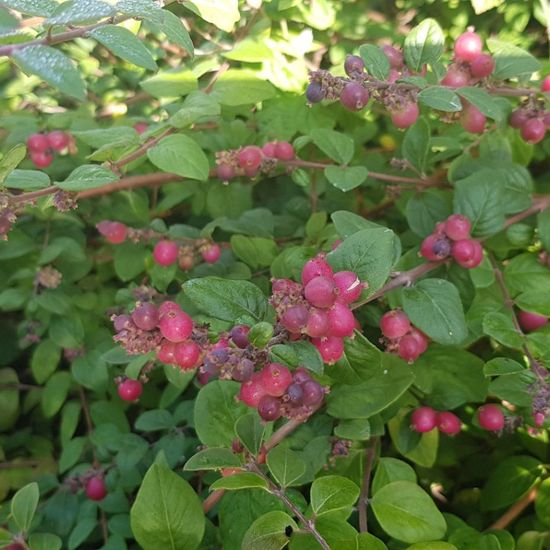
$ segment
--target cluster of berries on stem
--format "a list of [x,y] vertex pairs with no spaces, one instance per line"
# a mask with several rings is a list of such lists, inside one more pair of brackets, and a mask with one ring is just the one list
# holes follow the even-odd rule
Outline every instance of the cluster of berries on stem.
[[47,168],[53,161],[55,152],[62,152],[69,149],[71,145],[71,136],[66,132],[57,130],[46,133],[35,133],[30,135],[27,140],[27,147],[32,161],[36,168]]
[[411,324],[409,319],[405,312],[401,310],[392,310],[387,312],[381,317],[380,324],[380,328],[384,337],[383,341],[386,345],[386,351],[394,353],[409,363],[413,362],[428,349],[428,339],[426,335]]
[[423,406],[413,410],[411,417],[411,428],[418,433],[426,433],[431,431],[436,428],[442,433],[453,436],[459,433],[461,429],[461,421],[454,413],[447,411],[441,411],[439,412],[428,406]]

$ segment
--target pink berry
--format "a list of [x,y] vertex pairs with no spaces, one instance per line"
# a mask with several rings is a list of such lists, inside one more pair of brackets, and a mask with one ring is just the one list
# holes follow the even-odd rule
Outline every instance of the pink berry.
[[407,128],[415,123],[419,116],[419,108],[416,102],[409,102],[401,108],[393,111],[391,111],[391,118],[393,123],[396,128],[403,129]]
[[401,310],[392,310],[385,313],[380,320],[380,328],[382,333],[386,338],[393,339],[401,338],[411,330],[411,325],[408,316]]
[[407,336],[416,339],[418,345],[419,355],[423,354],[427,350],[429,342],[428,337],[421,331],[415,327],[411,327],[411,328]]
[[334,274],[333,279],[335,285],[338,291],[337,301],[340,301],[344,303],[349,304],[359,299],[364,286],[354,272],[350,271],[341,271]]
[[277,143],[276,141],[272,141],[267,143],[262,146],[262,152],[266,157],[271,158],[276,158],[276,147]]
[[283,365],[276,363],[270,363],[264,367],[260,373],[260,377],[261,383],[268,395],[279,397],[283,395],[292,381],[292,375],[289,369]]
[[473,133],[481,133],[485,130],[486,118],[484,114],[478,109],[474,106],[468,103],[464,108],[461,117],[461,124],[464,129],[468,132]]
[[536,330],[541,327],[546,325],[549,320],[548,318],[539,314],[532,312],[523,311],[519,310],[517,314],[518,320],[523,330],[530,332]]
[[148,331],[153,330],[157,325],[159,318],[158,311],[154,304],[147,302],[145,302],[138,305],[132,313],[132,320],[137,327],[143,330]]
[[304,295],[308,302],[314,306],[321,308],[329,308],[334,304],[337,296],[336,288],[332,279],[324,276],[318,276],[309,281],[304,288]]
[[537,118],[531,118],[524,123],[521,129],[521,135],[524,140],[528,143],[534,144],[538,143],[544,139],[546,130],[546,127],[543,121]]
[[448,257],[451,251],[451,243],[444,237],[437,234],[432,234],[425,238],[421,245],[420,252],[421,256],[422,256],[429,261],[440,261]]
[[121,399],[125,401],[133,401],[137,400],[140,396],[142,392],[142,383],[138,380],[130,379],[126,379],[118,385],[118,394]]
[[128,230],[127,226],[121,223],[107,220],[104,220],[95,225],[100,234],[104,236],[106,240],[112,244],[120,244],[126,240],[127,236]]
[[404,63],[402,50],[401,51],[390,45],[385,45],[381,48],[390,63],[390,66],[394,69],[401,69]]
[[361,74],[364,70],[365,66],[363,61],[361,57],[354,55],[347,55],[344,64],[344,69],[347,75],[352,76]]
[[236,346],[241,349],[245,349],[249,344],[248,334],[250,330],[250,327],[243,325],[237,325],[232,328],[230,335],[231,339]]
[[478,408],[478,421],[481,428],[488,431],[499,431],[504,428],[505,420],[504,415],[500,407],[494,404],[488,404]]
[[545,415],[543,413],[539,412],[538,412],[534,414],[534,422],[537,427],[542,427],[544,423],[545,419]]
[[309,312],[305,331],[307,335],[313,338],[318,338],[326,336],[330,328],[330,323],[327,311],[323,309],[311,308]]
[[333,364],[339,360],[344,355],[344,346],[343,339],[333,336],[322,338],[316,338],[312,339],[312,342],[320,353],[324,363]]
[[234,178],[236,174],[235,169],[232,165],[223,163],[222,163],[217,166],[216,170],[216,174],[219,179],[223,181],[228,181]]
[[308,261],[307,261],[302,270],[301,278],[304,286],[314,278],[320,276],[328,277],[332,277],[333,271],[331,267],[327,262],[324,256],[320,255]]
[[294,148],[292,144],[286,141],[276,143],[275,151],[275,155],[277,159],[284,161],[288,161],[294,159],[295,153]]
[[70,144],[70,139],[69,135],[65,132],[56,130],[48,133],[46,137],[49,145],[52,149],[56,151],[60,151],[66,148]]
[[495,67],[495,63],[493,58],[490,54],[482,53],[470,61],[470,71],[473,77],[478,78],[484,78],[490,75],[493,71]]
[[456,66],[451,65],[448,70],[444,77],[441,81],[441,85],[453,88],[457,88],[467,86],[470,82],[470,78],[467,72]]
[[421,345],[418,340],[414,336],[407,334],[399,339],[397,353],[400,357],[409,363],[414,362],[422,353],[421,349]]
[[182,342],[175,345],[174,354],[175,361],[180,368],[184,370],[196,367],[200,359],[201,349],[195,342]]
[[343,106],[349,110],[354,111],[359,111],[365,107],[369,99],[369,94],[366,88],[364,88],[359,82],[350,82],[345,86],[340,95],[340,101]]
[[175,364],[176,362],[174,354],[176,344],[167,340],[163,340],[157,353],[157,359],[161,362],[170,365]]
[[455,58],[461,61],[471,62],[482,53],[483,43],[481,37],[473,31],[467,31],[459,36],[456,41],[454,46]]
[[239,393],[239,400],[251,407],[257,407],[260,400],[267,393],[261,382],[260,373],[254,373],[250,379],[242,384]]
[[309,372],[306,368],[302,367],[298,367],[293,373],[293,381],[298,384],[303,384],[308,381],[312,379]]
[[201,251],[201,255],[205,262],[211,264],[216,263],[219,259],[221,255],[221,249],[219,245],[214,243],[204,247]]
[[17,543],[13,543],[6,546],[2,549],[4,550],[25,550],[24,547]]
[[257,170],[261,164],[263,155],[262,151],[259,147],[255,146],[246,146],[238,152],[237,156],[237,160],[241,168],[243,168],[246,172],[246,169]]
[[268,421],[274,421],[278,419],[282,415],[281,408],[281,401],[276,397],[269,395],[265,395],[259,400],[257,408],[258,413],[263,420]]
[[546,128],[549,128],[550,126],[550,112],[545,112],[544,116],[543,117],[543,121],[545,125]]
[[392,84],[396,82],[396,81],[402,77],[401,73],[397,70],[393,68],[391,68],[387,79],[388,83]]
[[177,312],[181,311],[181,307],[177,303],[173,301],[168,300],[163,302],[163,303],[159,305],[158,310],[159,317],[161,317],[171,311],[175,311]]
[[460,214],[452,214],[446,221],[444,225],[444,229],[445,233],[451,240],[456,241],[470,238],[471,225],[471,221],[465,216]]
[[300,334],[305,327],[308,320],[309,311],[307,307],[303,305],[296,305],[289,308],[284,312],[281,318],[281,324],[290,332],[296,334]]
[[46,152],[49,148],[49,143],[47,137],[43,134],[36,133],[30,135],[27,140],[27,144],[28,150],[32,153],[42,153]]
[[133,125],[133,127],[139,135],[140,134],[141,134],[148,130],[148,124],[144,122],[137,122],[137,123]]
[[319,405],[322,401],[324,397],[324,390],[322,386],[317,382],[313,380],[305,381],[302,387],[303,394],[302,397],[302,404],[309,406],[315,406]]
[[453,243],[452,248],[452,255],[456,262],[462,267],[469,269],[477,267],[481,262],[483,258],[483,249],[480,243],[474,239],[465,239]]
[[337,302],[329,309],[328,314],[330,326],[329,332],[331,336],[341,337],[340,338],[353,336],[355,325],[355,318],[352,312],[347,305],[339,302]]
[[525,109],[519,108],[512,112],[510,116],[509,123],[513,128],[520,129],[529,119],[529,114]]
[[54,158],[52,154],[46,151],[47,152],[31,152],[31,159],[34,164],[37,168],[47,168],[52,162]]
[[130,315],[117,315],[113,320],[114,328],[116,332],[119,332],[127,329],[133,325]]
[[171,310],[161,316],[159,321],[158,326],[163,337],[172,342],[179,343],[189,338],[193,330],[193,321],[186,313],[180,310]]
[[104,480],[102,476],[96,476],[89,479],[86,485],[85,491],[87,496],[90,500],[96,501],[100,501],[104,499],[107,494],[107,492]]
[[153,257],[156,263],[164,267],[169,266],[175,263],[177,259],[179,249],[177,243],[173,241],[169,240],[160,240],[155,246],[153,252]]
[[541,84],[541,91],[544,92],[549,92],[550,90],[550,75],[549,75],[545,77]]
[[430,407],[424,406],[418,408],[413,411],[411,418],[411,428],[415,431],[421,433],[425,433],[429,432],[435,428],[437,424],[437,414],[435,410]]
[[452,436],[458,434],[461,430],[461,421],[453,412],[444,411],[437,414],[437,426],[440,432]]

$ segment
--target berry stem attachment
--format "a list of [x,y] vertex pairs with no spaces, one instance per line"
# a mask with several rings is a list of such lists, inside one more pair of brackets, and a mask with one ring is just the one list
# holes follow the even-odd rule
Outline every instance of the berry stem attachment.
[[370,445],[366,450],[365,455],[365,468],[364,472],[361,492],[358,503],[359,525],[360,532],[368,532],[368,519],[367,514],[368,498],[370,482],[374,460],[376,455],[379,442],[379,437],[374,437]]

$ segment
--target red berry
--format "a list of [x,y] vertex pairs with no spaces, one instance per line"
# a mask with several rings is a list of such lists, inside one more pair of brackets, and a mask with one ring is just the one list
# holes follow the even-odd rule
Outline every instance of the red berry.
[[397,110],[391,111],[391,118],[393,123],[396,128],[403,129],[407,128],[415,123],[419,116],[419,109],[417,103],[411,101],[401,108]]
[[192,270],[195,264],[195,260],[193,255],[191,254],[186,254],[184,255],[179,257],[178,262],[179,267],[184,271],[188,271]]
[[214,243],[202,248],[201,253],[202,257],[206,263],[212,264],[217,262],[221,255],[221,249],[219,245]]
[[334,304],[337,296],[336,288],[332,279],[324,276],[319,276],[310,280],[304,287],[304,295],[310,304],[320,308],[329,308]]
[[401,338],[411,330],[411,325],[408,316],[401,310],[392,310],[385,313],[380,320],[380,328],[382,333],[386,338],[393,339]]
[[466,216],[459,214],[452,214],[446,221],[444,225],[444,232],[451,240],[456,241],[470,238],[471,222]]
[[281,318],[281,324],[290,332],[296,334],[300,334],[305,327],[308,320],[309,311],[307,307],[303,305],[296,305],[289,308],[284,312]]
[[260,400],[258,404],[258,412],[261,418],[266,421],[274,421],[281,417],[281,403],[279,399],[270,395],[264,395]]
[[237,325],[232,328],[230,333],[230,337],[236,346],[241,349],[245,349],[249,343],[248,334],[250,330],[250,327],[243,325]]
[[118,315],[113,319],[113,323],[115,331],[119,332],[128,328],[133,325],[133,323],[130,316],[125,314],[121,315]]
[[427,336],[421,331],[415,327],[411,327],[411,329],[407,335],[409,337],[415,338],[418,344],[419,348],[419,356],[427,350],[429,341]]
[[495,67],[495,63],[493,58],[490,54],[482,53],[471,61],[470,66],[470,71],[473,77],[478,78],[484,78],[490,75],[493,71]]
[[118,396],[125,401],[133,401],[137,400],[140,396],[142,392],[142,383],[138,380],[130,379],[126,379],[118,385]]
[[95,501],[100,501],[104,499],[107,494],[107,492],[104,480],[102,476],[96,476],[89,479],[86,485],[86,494],[89,499]]
[[286,141],[276,142],[275,153],[275,157],[280,160],[284,161],[288,161],[294,159],[295,153],[294,148],[292,144]]
[[261,382],[260,377],[260,373],[254,373],[250,379],[242,384],[239,393],[239,400],[251,407],[257,407],[261,398],[266,395],[266,391]]
[[550,90],[550,75],[549,75],[545,77],[541,84],[541,91],[544,92],[549,92]]
[[421,345],[415,336],[408,334],[399,339],[397,353],[401,358],[410,363],[415,361],[422,353],[421,349]]
[[216,170],[216,174],[219,179],[223,181],[228,181],[234,178],[236,174],[235,169],[232,165],[222,163],[217,166]]
[[50,146],[47,137],[43,134],[36,133],[30,135],[27,140],[27,147],[31,153],[43,153],[47,151]]
[[262,153],[267,157],[271,158],[275,158],[276,156],[275,152],[276,150],[276,146],[277,142],[276,141],[272,141],[267,143],[262,146]]
[[125,241],[127,237],[128,230],[127,226],[119,222],[104,220],[95,225],[100,234],[104,236],[109,243],[113,244],[119,244]]
[[524,140],[529,143],[534,144],[538,143],[544,139],[546,130],[546,127],[543,121],[537,118],[531,118],[525,122],[521,128],[521,135]]
[[196,367],[200,359],[201,349],[195,342],[182,342],[175,345],[174,352],[174,357],[177,364],[182,370],[191,369]]
[[329,309],[328,314],[330,326],[329,332],[331,336],[341,337],[340,338],[353,336],[355,325],[355,318],[352,312],[347,305],[339,302],[337,302]]
[[312,379],[307,369],[303,367],[299,367],[294,371],[293,376],[293,378],[294,382],[298,384],[302,384]]
[[248,169],[253,170],[251,169],[257,170],[261,164],[263,156],[262,151],[259,147],[255,146],[246,146],[238,152],[237,156],[237,160],[241,168],[245,170]]
[[69,145],[70,139],[69,135],[65,132],[56,130],[48,133],[46,137],[49,145],[53,150],[60,151],[64,149]]
[[462,61],[471,62],[481,54],[483,46],[483,43],[481,37],[473,31],[467,31],[459,36],[456,41],[454,46],[455,58]]
[[157,326],[159,318],[157,308],[151,303],[145,302],[138,305],[132,313],[132,320],[137,327],[143,330],[148,331],[153,330]]
[[362,73],[365,67],[365,65],[361,57],[354,55],[347,55],[344,64],[344,69],[347,75],[351,76]]
[[159,305],[158,310],[159,317],[160,317],[166,314],[171,311],[177,311],[177,312],[181,311],[181,307],[176,302],[167,300],[163,302],[163,303]]
[[521,128],[529,119],[529,114],[525,109],[519,108],[512,112],[509,121],[510,126],[517,129]]
[[420,433],[424,433],[429,432],[435,428],[437,424],[437,414],[435,410],[430,407],[424,406],[414,410],[411,417],[411,428],[415,431]]
[[304,286],[314,278],[320,276],[328,277],[332,277],[333,271],[331,267],[327,262],[324,256],[320,255],[306,262],[302,270],[301,277]]
[[395,83],[402,76],[400,72],[397,70],[393,68],[391,68],[389,72],[389,74],[387,80],[389,84]]
[[453,243],[452,248],[452,255],[453,257],[459,265],[465,268],[470,269],[477,267],[481,262],[483,258],[483,249],[480,243],[474,239],[465,239]]
[[441,81],[441,85],[453,88],[457,88],[466,86],[470,83],[470,79],[469,75],[465,71],[458,67],[451,65],[445,75]]
[[180,310],[171,310],[160,316],[158,326],[163,337],[172,342],[179,343],[189,338],[193,330],[193,322],[190,316]]
[[537,427],[542,427],[544,423],[545,419],[545,415],[543,413],[539,412],[538,412],[534,414],[534,422]]
[[368,102],[369,98],[369,94],[366,88],[364,88],[359,82],[349,82],[343,89],[340,95],[340,101],[343,106],[349,110],[356,111],[363,109]]
[[47,168],[52,162],[54,158],[52,154],[46,151],[47,152],[31,152],[31,159],[34,164],[37,168]]
[[339,360],[344,355],[344,346],[343,339],[334,336],[330,336],[325,338],[316,338],[312,339],[312,342],[320,353],[324,363],[333,364]]
[[305,382],[302,386],[303,394],[302,401],[304,405],[311,406],[315,406],[319,405],[322,401],[324,397],[324,391],[322,386],[317,382],[313,380],[310,380]]
[[478,421],[481,428],[488,431],[499,431],[504,428],[505,420],[504,415],[500,407],[494,404],[488,404],[478,408]]
[[545,112],[543,119],[543,121],[545,125],[546,128],[550,127],[550,112]]
[[440,432],[449,435],[454,435],[458,434],[461,430],[461,422],[459,418],[453,413],[445,411],[438,413],[437,418],[437,426]]
[[163,340],[157,353],[157,359],[163,363],[170,365],[176,364],[176,361],[174,355],[175,348],[176,344],[167,340]]
[[305,331],[307,335],[314,338],[318,338],[326,336],[330,328],[330,323],[328,314],[326,310],[315,308],[310,309],[307,319],[306,329]]
[[478,109],[474,105],[469,104],[464,107],[461,118],[461,124],[464,129],[468,132],[473,133],[483,133],[484,129],[485,129],[486,119],[485,115]]
[[518,321],[522,328],[525,332],[530,332],[536,330],[541,327],[544,326],[548,323],[549,319],[546,317],[533,312],[522,311],[520,310],[517,314]]
[[401,51],[390,45],[385,45],[380,47],[390,63],[390,66],[394,69],[401,69],[404,63],[402,50]]
[[148,130],[148,124],[144,122],[137,122],[137,123],[133,125],[133,127],[139,135],[140,134],[141,134]]
[[292,381],[292,375],[288,368],[283,365],[276,363],[270,363],[264,367],[260,373],[260,378],[262,386],[265,388],[266,393],[272,396],[279,397],[285,393]]
[[164,267],[169,266],[173,264],[177,261],[179,248],[176,242],[169,240],[162,240],[157,243],[154,248],[153,253],[153,257],[156,263]]
[[448,257],[451,251],[451,245],[445,237],[437,234],[432,234],[425,238],[421,244],[420,253],[423,257],[429,261],[440,261]]
[[333,279],[338,291],[337,301],[340,301],[349,304],[359,299],[364,286],[354,272],[350,271],[341,271],[334,274]]
[[24,547],[17,543],[12,543],[7,546],[3,547],[3,550],[25,550]]

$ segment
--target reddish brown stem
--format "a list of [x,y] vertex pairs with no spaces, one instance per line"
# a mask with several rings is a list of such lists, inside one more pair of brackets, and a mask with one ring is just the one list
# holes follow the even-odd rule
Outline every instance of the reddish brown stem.
[[518,517],[535,499],[537,495],[539,487],[537,485],[521,499],[515,503],[496,521],[488,528],[491,530],[497,530],[504,529]]
[[368,532],[368,517],[367,512],[369,488],[373,465],[379,441],[379,437],[374,437],[371,444],[366,450],[365,455],[365,468],[364,472],[361,492],[358,505],[359,523],[360,532]]

